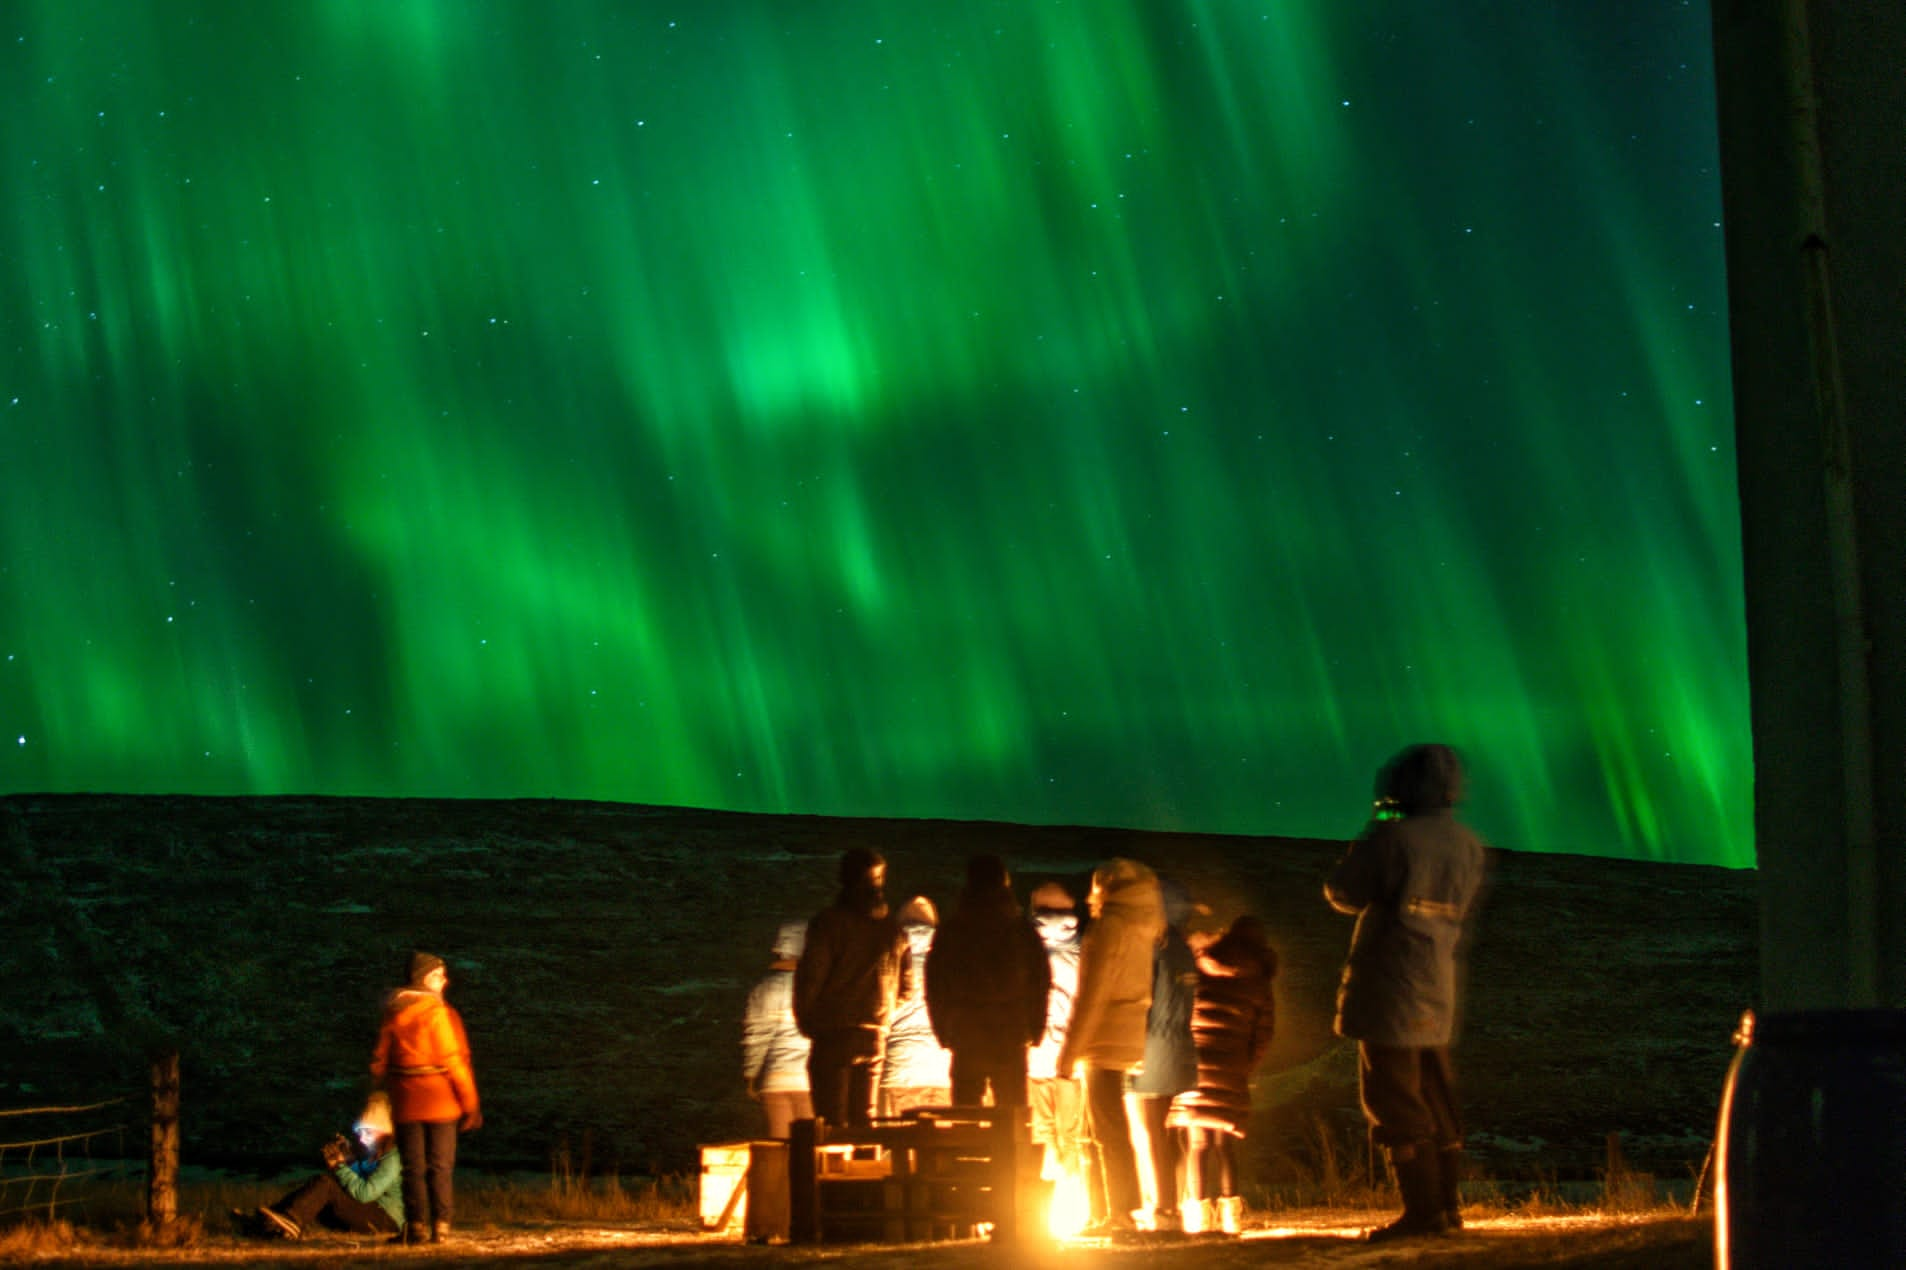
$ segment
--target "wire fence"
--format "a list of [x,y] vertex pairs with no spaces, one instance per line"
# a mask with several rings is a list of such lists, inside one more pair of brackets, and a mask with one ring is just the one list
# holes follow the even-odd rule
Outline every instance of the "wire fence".
[[130,1098],[118,1098],[95,1103],[0,1110],[0,1221],[36,1216],[54,1219],[63,1207],[82,1202],[90,1183],[128,1175],[126,1136],[136,1128],[128,1118]]

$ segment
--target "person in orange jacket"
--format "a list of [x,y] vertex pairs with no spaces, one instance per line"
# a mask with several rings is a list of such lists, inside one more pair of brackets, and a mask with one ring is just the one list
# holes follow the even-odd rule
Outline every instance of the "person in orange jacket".
[[458,1133],[479,1129],[482,1119],[467,1037],[460,1014],[442,998],[449,979],[444,959],[419,950],[409,956],[407,985],[389,995],[370,1071],[389,1094],[402,1170],[402,1190],[406,1220],[402,1242],[445,1242],[449,1237],[453,1215],[452,1179]]

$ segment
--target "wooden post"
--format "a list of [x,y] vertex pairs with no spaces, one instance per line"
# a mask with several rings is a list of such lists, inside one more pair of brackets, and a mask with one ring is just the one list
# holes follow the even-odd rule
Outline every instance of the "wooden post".
[[180,1134],[179,1123],[181,1094],[180,1057],[177,1050],[168,1049],[155,1054],[151,1067],[151,1125],[147,1204],[147,1219],[155,1231],[165,1231],[177,1217]]
[[788,1155],[789,1219],[789,1242],[793,1244],[818,1243],[822,1239],[818,1147],[825,1136],[824,1122],[816,1119],[795,1120],[791,1125]]

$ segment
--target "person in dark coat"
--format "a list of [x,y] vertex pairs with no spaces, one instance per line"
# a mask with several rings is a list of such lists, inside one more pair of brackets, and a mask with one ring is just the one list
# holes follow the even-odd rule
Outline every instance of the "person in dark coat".
[[1200,1230],[1239,1234],[1242,1226],[1242,1201],[1239,1194],[1236,1144],[1246,1136],[1251,1110],[1250,1078],[1273,1040],[1275,1017],[1274,983],[1277,961],[1259,920],[1242,915],[1218,938],[1195,944],[1197,983],[1191,1026],[1197,1057],[1197,1086],[1174,1100],[1170,1119],[1187,1132],[1187,1187],[1198,1206],[1197,1221],[1185,1223]]
[[1151,998],[1153,952],[1164,929],[1163,905],[1156,874],[1142,863],[1120,857],[1094,871],[1088,905],[1093,920],[1082,938],[1079,986],[1070,1023],[1056,1065],[1061,1075],[1078,1072],[1084,1088],[1090,1143],[1088,1165],[1100,1174],[1095,1194],[1103,1196],[1104,1212],[1095,1214],[1096,1232],[1117,1238],[1136,1230],[1133,1214],[1140,1202],[1139,1179],[1123,1091],[1128,1075],[1144,1056],[1145,1026]]
[[795,968],[793,1009],[797,1026],[810,1039],[809,1070],[810,1094],[815,1115],[831,1124],[865,1128],[875,1115],[886,1037],[909,961],[906,937],[883,896],[887,864],[876,851],[856,847],[843,853],[839,866],[840,891],[836,902],[809,920],[805,949]]
[[1478,837],[1455,818],[1454,807],[1463,794],[1463,770],[1454,749],[1429,743],[1404,749],[1381,769],[1376,784],[1378,815],[1351,846],[1326,883],[1325,896],[1335,909],[1358,917],[1338,996],[1336,1031],[1358,1041],[1362,1100],[1375,1140],[1386,1148],[1405,1208],[1398,1220],[1369,1233],[1372,1240],[1441,1233],[1461,1223],[1456,1179],[1462,1128],[1450,1050],[1456,1033],[1460,992],[1459,958],[1484,884],[1486,850]]
[[1129,1086],[1137,1132],[1147,1146],[1153,1205],[1147,1224],[1153,1231],[1181,1230],[1179,1165],[1181,1156],[1179,1133],[1168,1125],[1167,1116],[1175,1096],[1196,1087],[1198,1070],[1191,1025],[1198,969],[1185,935],[1185,925],[1198,908],[1185,885],[1175,878],[1159,876],[1166,928],[1154,953],[1152,998],[1147,1016],[1145,1052]]
[[968,859],[965,886],[952,913],[938,930],[925,974],[928,1009],[935,1033],[951,1055],[951,1089],[955,1105],[979,1105],[989,1087],[995,1107],[1027,1106],[1027,1049],[1040,1041],[1046,1027],[1050,972],[1044,944],[1015,901],[1006,865],[997,855],[981,854]]

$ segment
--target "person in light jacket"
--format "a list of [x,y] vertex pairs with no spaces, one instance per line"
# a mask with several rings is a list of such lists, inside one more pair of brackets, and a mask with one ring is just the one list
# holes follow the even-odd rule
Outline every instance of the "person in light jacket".
[[1444,744],[1422,744],[1404,749],[1380,770],[1376,784],[1378,814],[1348,850],[1326,883],[1324,896],[1335,909],[1358,917],[1338,996],[1336,1031],[1358,1042],[1362,1101],[1376,1141],[1384,1146],[1398,1181],[1405,1212],[1395,1221],[1369,1233],[1372,1240],[1441,1233],[1461,1223],[1457,1181],[1462,1129],[1451,1052],[1460,1008],[1460,954],[1485,881],[1486,852],[1481,840],[1455,817],[1454,807],[1463,794],[1463,770],[1456,752]]
[[1028,1053],[1028,1082],[1032,1139],[1045,1149],[1041,1176],[1050,1181],[1072,1175],[1085,1180],[1084,1154],[1087,1137],[1082,1091],[1078,1080],[1058,1072],[1057,1059],[1067,1033],[1078,983],[1082,917],[1072,891],[1058,881],[1048,881],[1035,888],[1029,898],[1033,924],[1046,950],[1051,985],[1047,1003],[1045,1029],[1039,1042]]
[[1070,1024],[1057,1061],[1060,1073],[1079,1071],[1084,1084],[1087,1124],[1107,1210],[1094,1224],[1098,1233],[1116,1237],[1136,1230],[1134,1214],[1141,1201],[1133,1139],[1123,1100],[1127,1076],[1143,1058],[1153,979],[1153,953],[1166,925],[1159,883],[1149,866],[1127,859],[1115,859],[1095,870],[1087,904],[1094,920],[1082,939],[1079,987]]
[[370,1067],[373,1080],[382,1084],[389,1095],[402,1167],[402,1195],[406,1221],[400,1240],[411,1243],[448,1241],[454,1216],[452,1182],[458,1133],[475,1131],[483,1124],[467,1036],[460,1014],[443,999],[450,978],[443,958],[424,952],[413,952],[408,961],[408,984],[389,995]]
[[794,971],[805,942],[806,921],[784,922],[777,931],[769,972],[752,988],[745,1006],[742,1031],[742,1074],[750,1096],[760,1101],[768,1138],[786,1139],[793,1121],[813,1117],[807,1071],[810,1043],[796,1026],[792,1007]]
[[908,942],[910,967],[889,1028],[880,1096],[881,1115],[894,1118],[913,1108],[951,1105],[950,1055],[933,1031],[926,998],[925,974],[935,943],[938,911],[928,897],[917,894],[900,907],[897,917]]

